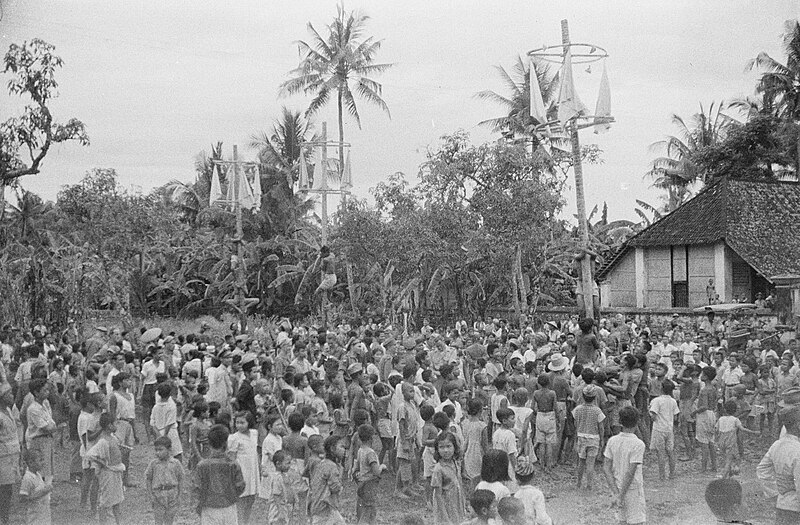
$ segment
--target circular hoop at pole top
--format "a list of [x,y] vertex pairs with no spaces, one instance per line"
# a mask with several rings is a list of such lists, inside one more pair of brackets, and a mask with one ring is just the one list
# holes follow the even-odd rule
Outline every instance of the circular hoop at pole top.
[[608,57],[609,55],[605,49],[596,45],[584,43],[572,43],[568,44],[558,44],[547,46],[532,50],[527,53],[531,58],[537,58],[547,62],[556,63],[562,63],[566,47],[570,49],[573,64],[583,64],[592,63]]

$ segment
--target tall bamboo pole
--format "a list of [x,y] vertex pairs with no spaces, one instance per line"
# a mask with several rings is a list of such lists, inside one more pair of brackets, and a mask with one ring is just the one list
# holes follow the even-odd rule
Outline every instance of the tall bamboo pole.
[[233,161],[234,175],[233,180],[228,183],[234,185],[234,192],[231,193],[234,197],[234,211],[236,219],[236,230],[234,242],[236,247],[236,253],[237,263],[235,267],[236,293],[236,303],[239,309],[240,329],[243,334],[246,330],[247,320],[247,309],[245,301],[246,278],[244,268],[243,227],[241,201],[242,196],[240,191],[242,186],[239,177],[244,175],[240,171],[238,157],[238,145],[233,145]]

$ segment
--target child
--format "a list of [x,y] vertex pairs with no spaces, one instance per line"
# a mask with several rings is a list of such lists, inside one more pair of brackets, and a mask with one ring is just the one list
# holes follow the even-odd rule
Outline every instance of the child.
[[720,453],[724,459],[724,464],[721,476],[723,478],[731,477],[739,473],[738,465],[736,464],[739,448],[738,440],[739,432],[744,432],[752,434],[758,434],[758,432],[750,430],[744,427],[740,419],[736,417],[737,409],[737,402],[733,398],[724,403],[725,415],[721,416],[716,423],[716,440]]
[[499,501],[498,506],[498,513],[504,525],[527,525],[524,506],[522,502],[512,496],[507,496]]
[[462,422],[462,429],[464,437],[464,467],[463,471],[465,479],[467,483],[466,491],[469,495],[480,480],[482,456],[489,450],[487,427],[486,423],[482,421],[481,416],[483,409],[483,405],[479,399],[474,398],[467,401],[467,412],[468,418]]
[[254,424],[254,417],[251,411],[240,411],[235,416],[236,433],[229,435],[227,442],[227,450],[230,457],[240,466],[245,484],[245,489],[240,495],[237,504],[239,523],[245,525],[249,523],[253,504],[259,491],[260,480],[258,463],[259,459],[257,450],[258,444],[258,431],[252,428]]
[[329,402],[332,410],[333,410],[333,422],[331,434],[342,437],[346,437],[350,435],[350,421],[347,416],[347,413],[344,407],[343,396],[339,393],[332,393],[329,398]]
[[113,514],[116,524],[120,525],[121,515],[121,504],[124,500],[123,487],[123,473],[125,468],[122,462],[122,456],[118,441],[114,434],[116,430],[114,417],[109,413],[103,413],[100,417],[100,427],[102,431],[98,440],[87,453],[87,458],[95,469],[99,487],[99,493],[98,504],[100,512],[100,522],[104,523],[111,512]]
[[422,445],[424,448],[422,453],[423,475],[425,487],[426,504],[432,505],[432,490],[430,484],[430,480],[435,463],[434,454],[434,444],[439,431],[432,421],[435,411],[432,406],[425,404],[420,407],[419,412],[423,422],[422,435]]
[[435,439],[435,447],[434,458],[436,462],[432,471],[431,480],[434,523],[439,524],[448,524],[459,525],[464,519],[465,498],[461,481],[462,477],[460,452],[455,436],[449,432],[443,432]]
[[503,375],[493,380],[493,385],[497,391],[490,397],[490,403],[491,421],[489,437],[492,444],[494,443],[493,436],[494,431],[501,427],[501,422],[497,416],[497,411],[501,408],[508,408],[508,399],[506,395],[507,381]]
[[177,407],[171,396],[172,392],[172,385],[168,382],[162,382],[156,389],[157,395],[156,397],[157,401],[151,412],[149,423],[157,437],[164,436],[169,437],[172,444],[172,456],[180,461],[182,457],[182,447],[177,426]]
[[679,402],[679,430],[684,443],[686,457],[682,457],[680,461],[686,461],[693,460],[695,456],[694,440],[696,433],[696,422],[693,414],[700,391],[701,385],[699,379],[701,368],[697,365],[689,364],[680,371],[676,379],[680,383]]
[[291,466],[292,458],[289,454],[282,450],[276,450],[270,457],[271,475],[263,479],[261,497],[265,499],[267,504],[267,523],[271,525],[289,525],[293,512],[293,507],[297,499],[292,488],[292,484],[287,475]]
[[339,436],[332,435],[326,438],[324,443],[325,457],[314,469],[311,475],[309,493],[309,513],[311,517],[312,524],[344,525],[345,521],[338,508],[340,494],[342,490],[342,473],[340,465],[345,453],[344,444]]
[[197,503],[197,512],[200,516],[201,523],[237,523],[237,511],[236,504],[240,495],[245,491],[245,483],[241,468],[238,464],[227,457],[226,451],[229,435],[228,429],[222,425],[213,425],[209,431],[208,438],[211,451],[209,457],[201,460],[194,471],[193,480],[193,490]]
[[292,458],[291,467],[287,475],[292,484],[292,488],[298,499],[299,503],[298,507],[304,510],[308,488],[307,482],[302,477],[305,468],[305,464],[307,449],[307,438],[303,437],[300,433],[304,425],[305,419],[300,413],[294,412],[288,418],[289,434],[283,437],[282,442],[282,450],[285,450]]
[[[776,410],[776,384],[772,374],[772,370],[769,365],[762,365],[759,369],[759,377],[756,397],[753,406],[754,412],[759,418],[759,428],[762,435],[772,437],[773,429],[773,421]],[[764,425],[766,419],[767,423],[767,429],[765,434]]]
[[716,387],[713,383],[716,377],[716,369],[711,366],[702,369],[701,376],[702,385],[697,402],[697,407],[693,412],[696,422],[696,440],[700,443],[701,455],[701,472],[707,472],[710,460],[711,470],[715,472],[717,468],[717,460],[715,443],[716,411],[718,395]]
[[268,433],[264,439],[261,446],[261,492],[260,497],[264,499],[269,499],[270,491],[270,477],[276,473],[273,457],[278,451],[282,450],[282,437],[285,432],[282,421],[277,417],[272,417],[266,421],[265,426]]
[[208,432],[211,426],[209,407],[205,400],[201,400],[194,405],[192,412],[193,418],[189,427],[189,460],[188,465],[190,470],[193,470],[198,463],[204,458],[208,457],[210,450],[208,443]]
[[412,473],[412,461],[416,456],[418,448],[418,428],[419,412],[414,401],[415,395],[413,384],[403,381],[401,388],[404,402],[398,407],[397,416],[398,427],[397,446],[397,458],[398,464],[397,487],[402,497],[410,498],[414,495],[411,491]]
[[497,513],[497,499],[492,491],[483,489],[476,489],[470,498],[470,504],[476,517],[464,523],[463,525],[489,525],[490,522],[494,523]]
[[390,470],[395,470],[394,449],[394,441],[395,437],[393,432],[389,410],[392,390],[385,383],[379,383],[374,386],[373,391],[376,398],[375,407],[378,433],[381,441],[381,450],[379,456],[379,461],[382,465],[385,459]]
[[308,403],[301,408],[301,412],[305,419],[304,422],[304,426],[301,431],[301,435],[306,438],[308,438],[313,435],[320,435],[320,431],[317,427],[318,423],[318,414],[316,409]]
[[513,406],[510,407],[515,415],[515,422],[513,430],[518,442],[517,448],[522,454],[529,455],[534,454],[530,431],[533,414],[533,409],[528,406],[529,396],[528,389],[521,387],[514,391],[512,395]]
[[82,464],[81,493],[80,504],[83,509],[89,500],[91,515],[95,514],[97,508],[98,488],[95,472],[88,460],[87,454],[97,441],[102,431],[100,427],[100,417],[101,413],[99,395],[90,393],[84,388],[80,399],[81,409],[77,423],[77,430],[80,441],[80,453]]
[[180,505],[180,498],[184,477],[184,470],[182,464],[171,456],[171,440],[165,436],[161,436],[155,440],[154,446],[156,457],[149,464],[145,472],[146,487],[152,504],[155,525],[172,525]]
[[499,408],[496,415],[501,425],[494,433],[492,444],[493,448],[499,450],[504,451],[508,456],[508,475],[510,480],[514,481],[514,472],[518,451],[515,437],[513,430],[515,422],[515,415],[512,409],[506,408]]
[[745,525],[751,525],[741,519],[744,509],[742,498],[742,487],[739,482],[730,478],[724,478],[711,481],[706,488],[705,495],[706,502],[716,518],[718,523],[739,523]]
[[550,375],[542,373],[537,380],[540,388],[533,393],[533,409],[535,413],[535,446],[544,447],[544,452],[540,449],[536,456],[543,457],[543,467],[554,468],[556,460],[556,448],[558,441],[556,429],[556,393],[550,388],[551,382]]
[[360,445],[355,460],[355,471],[354,478],[357,483],[357,498],[356,515],[358,523],[367,523],[371,525],[376,524],[378,491],[381,474],[387,467],[379,463],[377,455],[371,446],[375,431],[370,424],[362,424],[357,429]]
[[586,477],[586,489],[591,491],[593,484],[595,462],[602,445],[601,441],[604,434],[604,424],[605,416],[602,410],[594,403],[600,388],[592,384],[588,384],[582,390],[582,404],[576,407],[572,412],[576,427],[577,437],[578,470],[577,477],[577,488],[581,488],[584,472]]
[[530,461],[525,456],[521,456],[518,460],[516,470],[515,468],[516,477],[519,488],[513,496],[522,502],[524,509],[525,519],[524,523],[540,525],[552,525],[552,521],[546,510],[545,503],[545,497],[540,489],[532,485],[534,470],[534,463]]
[[508,472],[508,454],[503,451],[494,449],[491,449],[487,451],[482,460],[481,473],[481,480],[476,486],[475,491],[482,490],[488,490],[494,493],[498,502],[501,498],[512,494],[508,487],[510,480]]
[[634,407],[628,406],[620,409],[619,416],[622,431],[608,440],[604,454],[604,470],[605,476],[614,498],[613,506],[618,507],[617,519],[620,524],[637,524],[646,522],[646,507],[642,475],[642,463],[646,445],[633,433],[637,430],[639,417],[638,411]]
[[22,478],[19,489],[20,499],[25,508],[26,523],[30,525],[37,524],[47,525],[51,523],[50,495],[53,487],[51,477],[42,475],[43,456],[40,449],[28,449],[25,456],[26,471]]
[[[675,477],[674,425],[675,417],[681,414],[677,403],[672,396],[674,385],[671,380],[663,380],[662,385],[662,394],[655,398],[650,403],[649,410],[653,424],[651,434],[650,448],[656,452],[658,459],[660,480],[671,479]],[[665,455],[669,463],[669,479],[665,475]]]

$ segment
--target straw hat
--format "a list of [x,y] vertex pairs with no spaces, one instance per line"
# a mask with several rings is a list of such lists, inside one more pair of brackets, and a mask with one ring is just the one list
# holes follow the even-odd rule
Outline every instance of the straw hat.
[[550,357],[549,367],[551,371],[560,371],[566,369],[568,365],[568,360],[560,353],[553,353]]

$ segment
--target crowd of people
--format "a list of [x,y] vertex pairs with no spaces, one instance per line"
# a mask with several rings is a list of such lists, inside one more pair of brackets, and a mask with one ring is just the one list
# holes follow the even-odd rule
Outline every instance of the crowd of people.
[[[30,523],[51,523],[55,446],[70,447],[69,481],[80,485],[86,520],[122,523],[121,506],[129,491],[144,491],[152,504],[154,523],[172,524],[182,501],[191,498],[201,523],[342,524],[351,509],[342,509],[342,488],[352,482],[356,488],[355,522],[375,524],[381,511],[380,480],[390,478],[397,498],[427,506],[427,513],[405,515],[405,523],[551,525],[542,484],[565,463],[576,464],[576,486],[583,491],[600,490],[595,480],[598,462],[622,523],[645,523],[647,514],[641,466],[649,449],[663,480],[676,477],[676,461],[694,462],[697,472],[717,472],[727,497],[737,492],[725,484],[738,474],[750,433],[775,442],[757,468],[766,490],[776,493],[779,523],[800,522],[800,505],[791,466],[800,460],[800,346],[794,338],[785,343],[754,322],[748,339],[731,344],[745,323],[719,320],[711,314],[687,321],[677,317],[659,332],[621,316],[609,319],[523,320],[513,325],[499,318],[435,328],[426,319],[418,330],[398,329],[386,323],[342,324],[326,329],[287,320],[242,334],[234,324],[226,335],[214,337],[205,322],[188,334],[164,333],[160,328],[133,330],[99,327],[86,339],[73,321],[57,333],[39,318],[29,331],[5,325],[0,333],[0,524],[7,525],[14,500]],[[152,447],[155,456],[143,473],[132,473],[131,452],[138,447]],[[730,518],[738,511],[733,499],[714,510]],[[266,501],[267,515],[252,515],[258,498]]]

